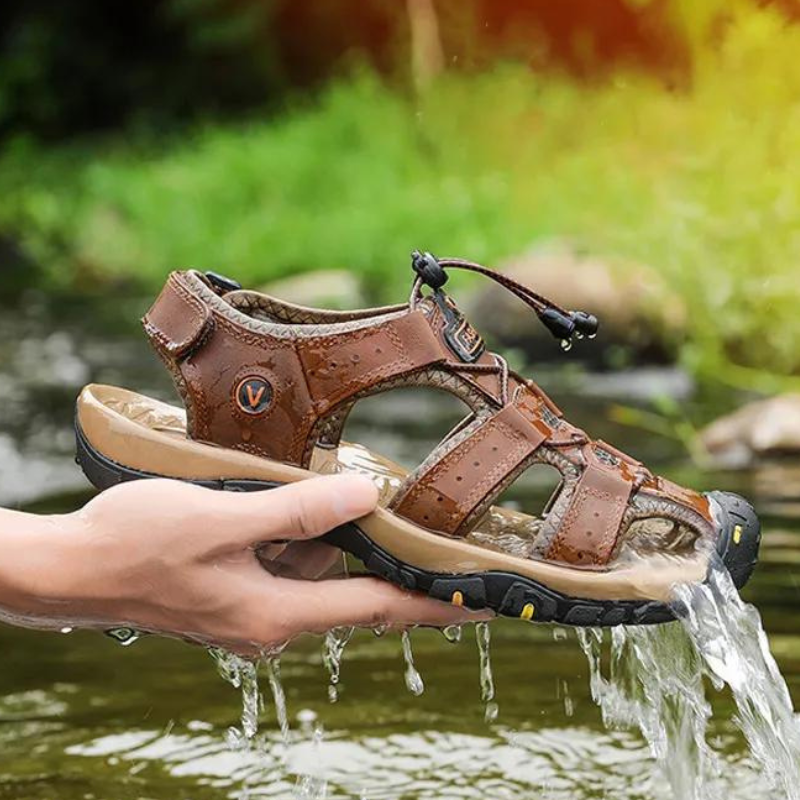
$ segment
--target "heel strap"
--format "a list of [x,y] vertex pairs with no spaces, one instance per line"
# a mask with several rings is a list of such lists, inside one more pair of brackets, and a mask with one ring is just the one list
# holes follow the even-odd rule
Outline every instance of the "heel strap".
[[211,312],[207,305],[183,285],[179,273],[172,273],[155,302],[144,316],[142,322],[146,333],[158,351],[177,359],[185,357],[203,341],[213,326]]

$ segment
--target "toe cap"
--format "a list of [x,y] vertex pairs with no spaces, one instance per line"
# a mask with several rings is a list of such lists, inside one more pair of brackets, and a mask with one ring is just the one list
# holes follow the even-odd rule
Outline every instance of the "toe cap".
[[717,549],[737,588],[741,589],[748,581],[756,565],[761,537],[761,525],[753,506],[741,496],[730,492],[715,491],[708,494],[719,509],[720,536]]

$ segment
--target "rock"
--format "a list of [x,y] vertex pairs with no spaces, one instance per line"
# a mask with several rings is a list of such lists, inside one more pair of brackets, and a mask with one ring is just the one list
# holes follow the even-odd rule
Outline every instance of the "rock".
[[275,281],[261,287],[259,291],[296,304],[313,307],[343,309],[356,309],[364,306],[366,301],[358,278],[347,270],[320,270],[300,274]]
[[[596,315],[601,323],[597,342],[579,342],[574,351],[592,361],[602,361],[610,345],[620,345],[630,349],[634,355],[655,362],[671,361],[675,343],[681,338],[687,319],[687,311],[681,299],[655,270],[645,265],[616,262],[583,253],[568,243],[557,241],[536,248],[527,254],[510,260],[500,268],[503,273],[570,310],[583,310]],[[537,323],[529,309],[515,297],[498,285],[488,285],[476,293],[467,309],[478,328],[504,344],[521,348],[536,359],[559,352],[549,333]]]
[[700,432],[700,441],[714,460],[729,466],[741,466],[749,464],[759,457],[777,454],[800,454],[800,394],[785,394],[776,397],[748,404],[736,411],[717,420]]

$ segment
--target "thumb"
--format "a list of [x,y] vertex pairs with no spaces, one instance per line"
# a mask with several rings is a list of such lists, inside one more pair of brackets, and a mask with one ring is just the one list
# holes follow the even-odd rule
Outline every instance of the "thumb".
[[235,534],[236,540],[245,545],[284,539],[307,539],[319,536],[342,524],[364,516],[375,509],[378,499],[378,490],[369,478],[358,475],[336,475],[311,478],[270,490],[247,493],[219,493],[226,498],[216,508],[219,523]]

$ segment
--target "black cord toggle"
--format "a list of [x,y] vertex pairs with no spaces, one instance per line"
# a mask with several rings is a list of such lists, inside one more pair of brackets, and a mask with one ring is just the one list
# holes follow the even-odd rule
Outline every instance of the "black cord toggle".
[[573,318],[562,313],[558,310],[554,308],[548,308],[539,313],[539,318],[542,323],[552,334],[556,339],[565,340],[569,340],[576,331],[576,324]]
[[448,278],[446,268],[462,269],[484,275],[502,286],[528,305],[537,315],[542,323],[556,339],[560,340],[563,350],[569,350],[572,344],[572,338],[594,338],[598,332],[599,324],[597,317],[586,312],[566,310],[522,284],[508,276],[475,263],[461,259],[446,258],[440,260],[430,253],[417,250],[412,252],[412,268],[422,282],[437,292],[444,286]]
[[434,255],[429,252],[423,252],[416,250],[411,253],[412,263],[412,268],[425,284],[436,291],[444,286],[448,279],[448,275]]
[[570,315],[575,327],[575,333],[582,337],[590,338],[594,338],[597,334],[599,326],[599,322],[596,316],[582,311],[573,311]]

